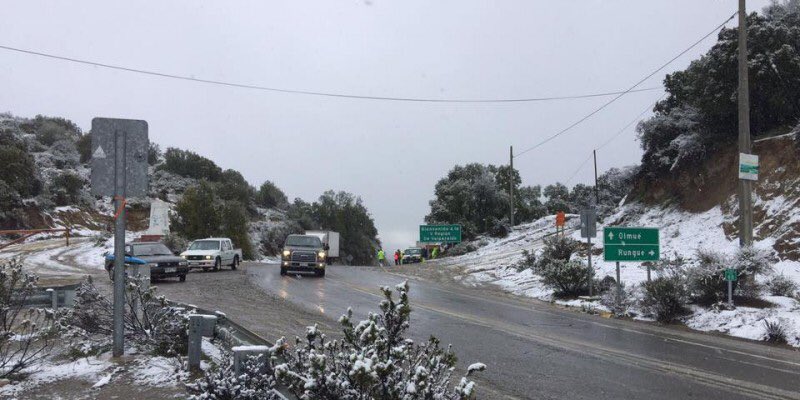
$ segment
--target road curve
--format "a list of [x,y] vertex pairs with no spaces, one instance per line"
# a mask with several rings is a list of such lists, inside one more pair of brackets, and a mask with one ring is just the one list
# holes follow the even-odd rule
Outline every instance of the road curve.
[[[724,337],[696,333],[622,320],[613,320],[562,309],[538,301],[502,295],[486,290],[447,286],[411,278],[412,321],[411,336],[419,341],[433,335],[454,346],[462,368],[472,362],[481,361],[489,367],[479,380],[485,385],[484,398],[561,399],[800,399],[800,352]],[[278,276],[278,265],[250,264],[247,269],[248,279],[260,288],[321,315],[335,319],[351,307],[359,318],[377,309],[381,285],[394,285],[408,278],[374,267],[330,267],[325,278],[306,276]]]

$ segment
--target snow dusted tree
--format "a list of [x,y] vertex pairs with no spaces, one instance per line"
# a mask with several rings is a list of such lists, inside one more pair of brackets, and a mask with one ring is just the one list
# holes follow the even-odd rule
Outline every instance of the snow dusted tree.
[[[302,399],[344,400],[355,399],[411,400],[416,399],[469,399],[474,397],[474,383],[465,376],[454,387],[449,386],[456,358],[450,347],[443,349],[437,339],[432,337],[426,342],[419,344],[403,336],[409,327],[411,310],[408,294],[409,289],[408,282],[396,286],[398,300],[394,299],[390,288],[382,287],[384,299],[380,304],[380,314],[371,313],[367,319],[355,324],[352,320],[352,309],[340,319],[344,334],[342,340],[329,340],[313,326],[308,328],[304,339],[296,338],[294,348],[290,348],[281,340],[276,346],[276,356],[287,361],[274,367],[279,382],[287,386],[290,392]],[[478,363],[469,366],[467,375],[485,368],[483,364]]]

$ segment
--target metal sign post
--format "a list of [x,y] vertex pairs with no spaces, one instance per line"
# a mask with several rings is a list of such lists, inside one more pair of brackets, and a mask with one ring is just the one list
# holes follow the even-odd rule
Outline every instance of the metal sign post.
[[593,278],[594,272],[592,266],[592,245],[591,238],[596,236],[596,211],[593,209],[586,209],[581,211],[580,217],[581,219],[581,236],[587,239],[588,251],[588,259],[589,275],[588,279],[589,293],[589,297],[593,297]]
[[726,282],[727,280],[728,298],[728,304],[732,307],[734,306],[733,299],[733,282],[737,280],[737,274],[735,268],[726,268],[724,275]]
[[147,154],[149,146],[147,135],[147,122],[138,120],[95,118],[92,122],[92,166],[91,177],[92,193],[99,196],[113,196],[115,203],[115,225],[113,319],[113,356],[118,357],[124,355],[125,255],[126,208],[126,196],[144,196],[147,192],[148,177],[147,172]]

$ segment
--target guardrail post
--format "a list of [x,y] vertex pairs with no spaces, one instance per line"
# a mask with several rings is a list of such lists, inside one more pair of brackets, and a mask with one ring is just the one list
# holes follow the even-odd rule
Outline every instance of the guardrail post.
[[268,355],[269,353],[269,346],[237,346],[232,348],[234,361],[234,370],[237,377],[241,372],[243,362],[247,360],[251,356],[257,356],[261,354]]
[[202,341],[202,335],[203,315],[190,315],[189,318],[188,347],[188,366],[190,370],[199,370],[200,366],[201,349]]
[[55,311],[58,307],[58,292],[51,288],[49,288],[45,291],[49,294],[51,301],[51,306]]

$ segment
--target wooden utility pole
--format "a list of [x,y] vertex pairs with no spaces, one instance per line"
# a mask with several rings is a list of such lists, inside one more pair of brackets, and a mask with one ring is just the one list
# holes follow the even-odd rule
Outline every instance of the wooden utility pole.
[[593,150],[594,164],[594,182],[595,180],[594,189],[596,202],[595,205],[597,208],[599,205],[599,196],[598,181],[597,166],[596,149]]
[[514,174],[513,157],[514,159],[513,150],[513,146],[510,146],[510,159],[509,182],[510,207],[510,216],[509,220],[512,228],[515,224],[514,219],[514,210],[515,212],[514,203]]
[[[738,63],[738,144],[740,153],[751,154],[750,121],[748,73],[747,29],[745,0],[739,0]],[[738,189],[739,203],[740,246],[748,246],[752,244],[753,232],[752,184],[750,180],[744,179],[739,179]]]

